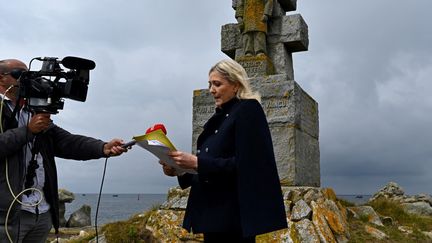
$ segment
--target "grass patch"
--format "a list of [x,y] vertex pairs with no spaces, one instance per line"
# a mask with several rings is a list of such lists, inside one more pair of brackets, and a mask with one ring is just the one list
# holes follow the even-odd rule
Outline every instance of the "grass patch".
[[[149,243],[161,241],[155,239],[150,231],[146,229],[146,224],[149,218],[161,206],[156,204],[143,214],[136,214],[129,218],[128,220],[109,223],[101,227],[98,233],[100,237],[104,233],[107,242],[129,242],[133,243],[144,242]],[[69,243],[87,243],[95,238],[96,234],[94,227],[85,227],[81,228],[60,228],[59,235],[59,239],[67,239]],[[54,230],[52,229],[48,237],[47,242],[50,242],[57,239]],[[81,229],[90,235],[83,237],[79,237]]]
[[427,217],[410,214],[406,213],[400,204],[396,202],[386,199],[377,199],[367,204],[373,207],[375,211],[381,215],[388,216],[392,217],[397,223],[397,224],[402,225],[409,226],[419,231],[432,231],[432,217]]
[[361,220],[357,219],[353,219],[349,221],[350,235],[349,243],[356,243],[373,242],[377,242],[376,239],[365,231],[364,227],[366,223]]
[[[350,231],[350,243],[377,242],[383,242],[402,243],[411,242],[422,243],[431,242],[431,239],[422,233],[421,231],[432,231],[432,217],[422,217],[406,213],[399,203],[386,199],[380,199],[367,203],[367,205],[372,206],[377,213],[383,216],[389,216],[394,220],[394,224],[390,226],[379,226],[368,223],[367,217],[356,219],[355,218],[349,219]],[[382,240],[379,240],[368,234],[365,230],[365,225],[371,226],[385,233],[389,237]],[[412,229],[412,233],[405,233],[398,229],[399,226],[407,226]]]
[[[405,234],[400,231],[397,226],[386,226],[382,227],[366,223],[359,219],[353,219],[349,221],[350,232],[350,236],[349,243],[362,243],[366,242],[377,243],[405,243],[409,242],[424,243],[430,243],[432,240],[423,234],[418,230],[414,230],[412,234]],[[386,234],[389,238],[381,240],[375,238],[371,235],[365,231],[365,225],[368,225],[378,229]]]
[[149,242],[153,242],[146,239],[151,239],[153,238],[150,231],[145,228],[145,223],[141,217],[135,216],[126,221],[121,221],[107,224],[101,229],[106,238],[107,242],[129,242],[134,243]]
[[136,214],[126,221],[121,221],[107,224],[101,228],[106,238],[107,242],[128,242],[132,243],[151,242],[160,242],[155,239],[150,231],[145,228],[146,223],[151,214],[161,206],[159,205],[153,205],[151,209],[147,211],[143,216]]

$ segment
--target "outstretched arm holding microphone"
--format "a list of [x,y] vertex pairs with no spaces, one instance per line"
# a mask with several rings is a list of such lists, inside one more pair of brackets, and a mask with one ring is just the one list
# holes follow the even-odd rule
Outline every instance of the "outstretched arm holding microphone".
[[115,138],[108,142],[86,136],[73,134],[59,127],[52,122],[50,114],[41,112],[33,114],[25,105],[22,109],[17,99],[20,76],[29,69],[24,63],[15,59],[0,60],[0,95],[1,101],[0,126],[0,242],[45,242],[52,225],[58,233],[59,226],[58,185],[55,157],[77,160],[87,160],[120,155],[128,150],[122,147],[123,140]]

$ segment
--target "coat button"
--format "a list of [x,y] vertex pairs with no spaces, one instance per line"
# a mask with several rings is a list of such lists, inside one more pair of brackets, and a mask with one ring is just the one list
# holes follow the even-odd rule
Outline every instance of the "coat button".
[[198,148],[197,153],[198,154],[200,154],[200,150]]
[[227,117],[230,115],[227,113],[226,116]]
[[215,130],[215,134],[218,133],[218,130]]
[[207,146],[205,149],[205,152],[208,152],[209,150]]

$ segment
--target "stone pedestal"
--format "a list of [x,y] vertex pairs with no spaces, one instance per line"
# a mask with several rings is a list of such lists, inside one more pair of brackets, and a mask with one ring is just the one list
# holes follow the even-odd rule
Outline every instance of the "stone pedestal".
[[[261,103],[266,114],[271,132],[279,175],[282,185],[287,186],[320,186],[319,140],[318,106],[317,102],[313,99],[293,80],[288,79],[288,75],[284,74],[280,75],[272,75],[264,77],[251,78],[251,84],[254,90],[259,90],[262,97]],[[214,102],[213,98],[207,89],[194,91],[193,104],[193,149],[195,153],[197,136],[201,133],[203,125],[214,112]]]

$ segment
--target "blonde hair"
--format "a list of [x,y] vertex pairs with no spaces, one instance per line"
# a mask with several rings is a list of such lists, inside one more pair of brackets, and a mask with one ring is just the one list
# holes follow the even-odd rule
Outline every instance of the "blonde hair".
[[236,94],[237,98],[242,99],[255,99],[260,102],[262,96],[257,92],[252,91],[250,86],[249,79],[245,70],[239,63],[231,59],[224,59],[215,64],[209,71],[209,74],[215,71],[222,75],[223,77],[231,83],[240,85]]

